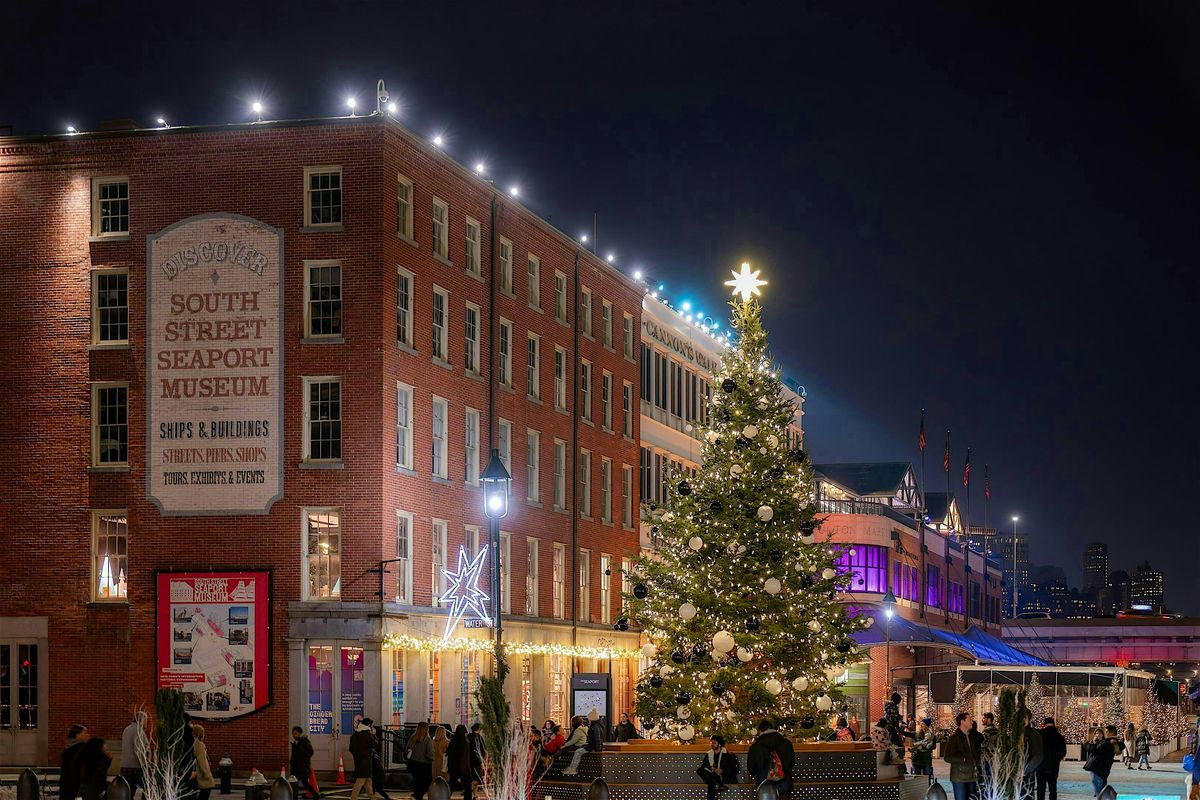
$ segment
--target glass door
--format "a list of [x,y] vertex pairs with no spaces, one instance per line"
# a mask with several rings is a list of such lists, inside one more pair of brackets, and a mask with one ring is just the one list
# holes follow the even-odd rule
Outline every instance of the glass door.
[[336,770],[340,754],[349,772],[353,768],[348,752],[349,738],[362,718],[365,698],[364,673],[364,652],[362,647],[333,643],[309,643],[308,650],[307,696],[308,733],[314,747],[314,768],[324,770]]
[[41,649],[35,641],[0,640],[0,765],[32,765],[38,763],[38,746],[40,729],[46,724],[42,707],[45,701],[44,690],[39,684],[39,673]]

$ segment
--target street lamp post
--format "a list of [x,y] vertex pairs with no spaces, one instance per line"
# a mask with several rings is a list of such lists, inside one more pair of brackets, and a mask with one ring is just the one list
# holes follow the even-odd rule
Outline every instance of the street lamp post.
[[882,599],[884,609],[886,632],[886,645],[885,649],[886,657],[886,680],[889,697],[892,689],[891,662],[891,645],[890,628],[891,620],[894,615],[894,608],[897,603],[896,597],[889,587]]
[[1011,519],[1013,523],[1012,546],[1012,562],[1013,566],[1012,581],[1012,618],[1016,619],[1018,615],[1018,549],[1017,524],[1019,520],[1019,516],[1013,515]]
[[502,638],[500,573],[501,569],[500,520],[507,515],[511,476],[505,467],[497,449],[492,449],[488,464],[481,476],[484,501],[484,512],[489,522],[489,543],[494,555],[491,579],[492,587],[494,652],[497,678],[502,685],[508,669],[503,656]]

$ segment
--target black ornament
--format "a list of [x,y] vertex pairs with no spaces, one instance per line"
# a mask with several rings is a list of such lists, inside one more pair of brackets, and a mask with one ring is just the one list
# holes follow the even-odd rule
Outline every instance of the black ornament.
[[769,552],[770,559],[774,562],[780,562],[783,558],[783,553],[780,549],[776,548],[772,548]]
[[755,385],[755,379],[751,378],[748,379],[748,384],[752,386]]
[[650,686],[654,688],[659,688],[663,685],[664,681],[662,677],[658,675],[652,675],[649,680]]
[[836,650],[840,653],[845,654],[849,652],[852,648],[851,642],[847,641],[842,641],[836,646]]
[[672,661],[676,664],[683,664],[687,659],[687,658],[682,651],[677,649],[673,651],[670,656]]
[[815,725],[815,718],[811,715],[807,715],[803,717],[800,723],[802,729],[807,730],[811,730]]
[[800,577],[800,584],[802,589],[807,589],[811,588],[813,584],[813,580],[812,576],[806,573],[802,573]]
[[681,691],[675,695],[675,700],[678,705],[686,705],[692,701],[692,695],[686,691]]
[[772,467],[769,473],[773,480],[778,480],[782,479],[785,474],[785,471],[783,467],[776,465],[778,466]]
[[653,503],[652,502],[649,506],[650,511],[652,511],[652,512],[657,510],[657,505]]
[[721,683],[717,682],[712,684],[711,689],[712,694],[719,697],[725,693],[726,687]]
[[751,443],[749,439],[739,434],[735,439],[734,443],[736,449],[746,449]]
[[660,531],[660,530],[659,526],[655,525],[650,527],[650,531],[652,535],[657,535]]
[[865,579],[861,578],[860,577],[857,581],[857,585],[861,586],[865,584]]
[[828,600],[832,600],[836,599],[837,595],[837,591],[835,590],[831,590],[827,595]]
[[819,698],[824,697],[827,693],[823,690],[819,691],[818,690],[817,697]]
[[728,409],[722,408],[718,410],[718,418],[720,421],[728,423],[731,419],[731,415]]
[[736,383],[731,378],[727,378],[722,381],[721,387],[723,391],[728,394],[736,391],[737,387]]
[[701,642],[697,642],[693,647],[692,651],[694,656],[704,656],[709,652],[708,647],[705,643]]
[[745,627],[748,632],[753,632],[758,630],[761,624],[758,618],[750,617],[745,620]]
[[801,535],[812,535],[815,531],[817,524],[814,520],[806,520],[800,524]]
[[716,513],[720,513],[723,509],[723,505],[720,500],[715,499],[710,502],[709,507],[711,512]]
[[612,572],[611,569],[606,569],[603,573],[607,576],[611,576]]
[[686,496],[692,494],[692,488],[690,484],[686,481],[681,481],[678,485],[678,491],[680,495]]
[[632,592],[636,599],[644,599],[648,596],[649,592],[647,585],[639,584],[634,585]]
[[806,453],[801,449],[794,449],[789,451],[788,456],[789,460],[795,463],[803,463],[806,458]]
[[615,624],[615,629],[623,632],[629,630],[629,621],[624,618],[620,618]]
[[844,704],[840,706],[840,711],[844,713],[848,711],[848,705]]

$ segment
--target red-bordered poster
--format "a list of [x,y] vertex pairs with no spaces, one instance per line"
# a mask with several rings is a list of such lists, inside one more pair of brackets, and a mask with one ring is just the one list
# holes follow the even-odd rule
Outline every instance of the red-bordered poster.
[[179,689],[185,696],[185,708],[193,717],[227,719],[250,713],[270,703],[269,573],[265,571],[226,572],[158,572],[157,577],[157,619],[158,687]]

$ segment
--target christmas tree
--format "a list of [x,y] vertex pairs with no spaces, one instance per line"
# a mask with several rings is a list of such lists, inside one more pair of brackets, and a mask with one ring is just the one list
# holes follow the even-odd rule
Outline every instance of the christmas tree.
[[1062,714],[1057,726],[1068,744],[1083,744],[1086,738],[1090,727],[1088,715],[1075,698],[1069,698],[1064,705]]
[[1034,673],[1026,690],[1025,697],[1026,706],[1029,710],[1032,719],[1039,724],[1046,716],[1052,716],[1052,707],[1050,699],[1045,696],[1045,691],[1036,672]]
[[1145,703],[1143,707],[1143,724],[1149,733],[1154,744],[1164,744],[1172,736],[1178,732],[1177,711],[1175,707],[1162,702],[1158,696],[1157,687],[1153,682],[1147,690]]
[[967,684],[963,681],[961,675],[956,677],[955,696],[953,703],[953,713],[956,718],[959,713],[974,713],[974,695]]
[[1104,725],[1113,725],[1122,733],[1127,722],[1124,700],[1124,690],[1122,686],[1122,674],[1114,671],[1112,682],[1106,693],[1103,721]]
[[757,273],[745,266],[735,275],[732,326],[738,337],[723,354],[707,425],[701,429],[703,466],[696,476],[672,475],[669,505],[651,510],[652,551],[639,559],[633,571],[630,611],[652,641],[643,650],[651,665],[638,684],[637,712],[644,724],[688,741],[699,731],[744,739],[759,718],[769,717],[802,735],[813,735],[834,708],[834,681],[853,658],[851,633],[869,625],[869,617],[851,617],[836,599],[850,576],[836,566],[840,550],[819,537],[813,476],[804,451],[789,447],[787,429],[796,413],[769,358],[759,302]]

